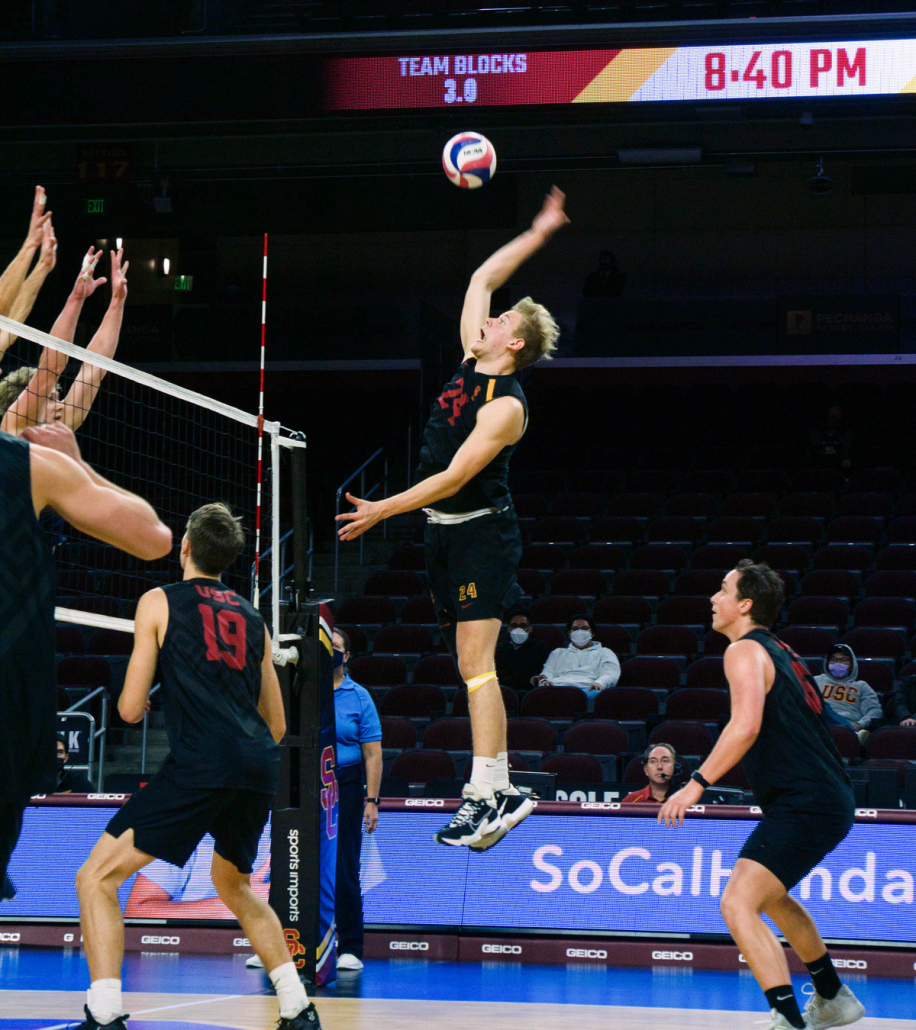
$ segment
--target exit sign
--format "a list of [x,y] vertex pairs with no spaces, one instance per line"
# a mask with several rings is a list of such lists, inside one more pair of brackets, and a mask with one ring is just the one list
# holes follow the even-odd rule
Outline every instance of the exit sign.
[[105,198],[92,198],[87,201],[87,213],[91,215],[97,215],[104,214],[105,208]]
[[174,289],[177,291],[185,291],[190,292],[193,288],[193,276],[176,276],[174,280]]

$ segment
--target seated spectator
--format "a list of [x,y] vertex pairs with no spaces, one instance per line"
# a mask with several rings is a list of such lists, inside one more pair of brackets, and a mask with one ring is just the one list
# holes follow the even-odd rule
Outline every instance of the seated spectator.
[[672,789],[677,769],[677,754],[673,746],[666,744],[657,744],[649,746],[644,754],[644,771],[649,781],[648,785],[640,790],[630,793],[621,800],[625,803],[664,803]]
[[531,624],[524,614],[516,614],[509,619],[507,625],[507,633],[501,636],[496,652],[496,668],[499,684],[515,690],[527,690],[533,679],[539,675],[549,655],[550,649],[541,641],[531,636]]
[[894,721],[901,726],[916,727],[916,675],[909,675],[903,679],[894,698]]
[[84,771],[73,769],[66,769],[69,758],[66,733],[58,733],[56,742],[57,754],[57,782],[54,793],[73,793],[84,794],[93,793],[95,789]]
[[590,708],[599,691],[615,686],[620,676],[620,663],[615,653],[593,639],[595,627],[591,618],[584,614],[570,619],[567,625],[570,641],[569,647],[556,649],[551,652],[540,673],[531,680],[533,686],[578,686],[590,696]]
[[824,664],[825,672],[815,678],[823,697],[833,712],[847,721],[863,743],[881,720],[883,714],[880,700],[871,686],[865,681],[858,678],[858,664],[853,651],[848,645],[838,645],[825,655]]

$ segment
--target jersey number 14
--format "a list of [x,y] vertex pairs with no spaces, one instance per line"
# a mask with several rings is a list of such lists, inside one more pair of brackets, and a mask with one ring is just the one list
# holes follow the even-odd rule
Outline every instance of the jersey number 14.
[[[231,669],[240,670],[244,668],[246,657],[246,624],[244,616],[240,613],[223,609],[218,609],[214,618],[214,610],[210,605],[200,604],[198,608],[202,618],[207,652],[206,656],[208,661],[224,661]],[[224,644],[231,650],[221,650],[220,643]]]

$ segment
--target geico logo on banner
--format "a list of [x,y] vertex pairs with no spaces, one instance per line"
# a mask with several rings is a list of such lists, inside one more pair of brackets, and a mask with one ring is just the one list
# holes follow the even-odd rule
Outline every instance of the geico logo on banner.
[[[63,934],[63,943],[71,943],[75,942],[75,934],[71,932]],[[80,934],[79,939],[81,944],[83,940],[82,934]]]
[[658,951],[653,951],[651,956],[653,960],[670,961],[689,962],[693,961],[694,956],[692,952],[688,951],[670,951],[660,950]]
[[518,955],[522,954],[522,947],[515,945],[484,944],[481,949],[483,953],[492,954],[503,954]]
[[580,808],[583,810],[616,810],[621,808],[621,804],[618,802],[605,801],[601,802],[593,801],[588,801],[580,803]]
[[569,958],[603,959],[607,959],[608,955],[607,951],[603,950],[587,949],[568,948],[565,955]]
[[99,793],[87,794],[87,799],[110,800],[122,800],[126,798],[127,794]]
[[405,800],[405,805],[408,807],[444,807],[444,799],[442,799],[409,798]]
[[[553,893],[566,883],[577,894],[592,894],[604,885],[625,896],[638,896],[650,891],[659,896],[705,895],[712,898],[719,897],[732,869],[723,866],[723,851],[699,846],[692,847],[690,859],[681,863],[670,860],[656,863],[650,850],[640,846],[626,847],[614,853],[606,867],[591,859],[577,860],[565,871],[547,858],[561,858],[565,851],[557,844],[545,844],[532,854],[532,865],[550,878],[529,880],[530,889],[540,894]],[[850,903],[875,902],[877,891],[877,853],[867,850],[864,865],[847,868],[837,875],[822,865],[817,867],[800,883],[800,896],[803,901],[811,898],[813,888],[817,888],[821,900],[832,900],[835,876],[837,890],[842,899]],[[896,868],[884,872],[885,883],[880,889],[880,898],[890,904],[914,904],[914,875],[904,869]]]
[[172,945],[176,945],[180,944],[180,937],[164,936],[141,936],[141,944]]
[[233,947],[248,948],[252,947],[248,939],[243,937],[233,939]]
[[393,940],[389,942],[389,950],[395,950],[418,951],[429,951],[429,941],[395,941]]
[[5,943],[13,943],[21,941],[21,934],[17,932],[4,932],[0,934],[0,942]]
[[840,969],[867,970],[868,965],[866,960],[858,960],[837,958],[833,958],[833,963],[835,967]]

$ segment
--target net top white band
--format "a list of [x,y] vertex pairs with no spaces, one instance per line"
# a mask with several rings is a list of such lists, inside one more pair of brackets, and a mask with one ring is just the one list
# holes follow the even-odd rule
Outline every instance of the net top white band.
[[[253,428],[258,428],[258,416],[172,383],[123,363],[54,337],[49,334],[25,325],[4,316],[0,316],[0,328],[20,337],[64,353],[68,356],[117,374],[126,379],[148,387],[191,404],[219,414]],[[277,436],[280,431],[280,422],[264,421],[264,432]]]

